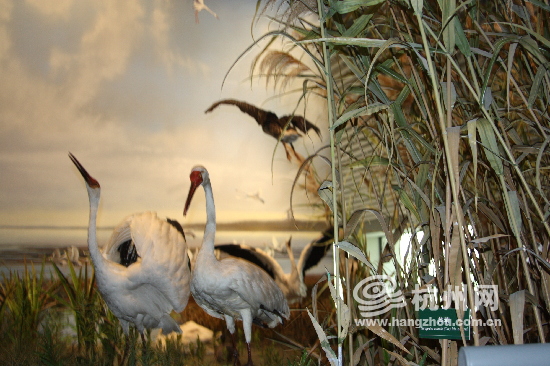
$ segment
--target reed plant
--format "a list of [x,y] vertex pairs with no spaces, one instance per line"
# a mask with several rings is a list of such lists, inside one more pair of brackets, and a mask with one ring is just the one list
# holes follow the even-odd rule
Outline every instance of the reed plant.
[[2,332],[5,346],[12,347],[22,354],[26,352],[28,344],[32,343],[37,336],[42,322],[46,314],[46,310],[52,307],[56,303],[52,296],[52,290],[53,284],[46,280],[43,265],[38,272],[33,264],[25,267],[23,273],[11,272],[5,276],[0,286],[0,291],[2,294],[2,310],[1,314],[2,324]]
[[[252,65],[252,77],[260,77],[284,90],[284,94],[296,93],[296,111],[303,101],[305,112],[320,96],[326,105],[331,144],[308,157],[298,174],[309,171],[314,161],[330,162],[331,174],[318,177],[320,194],[337,238],[340,228],[344,234],[335,242],[334,268],[328,282],[337,315],[329,320],[318,318],[314,310],[310,315],[330,364],[406,364],[456,364],[459,346],[543,342],[548,336],[550,273],[549,257],[550,235],[550,171],[549,166],[550,100],[550,7],[546,1],[503,1],[367,0],[361,1],[273,0],[260,2],[258,16],[270,14],[274,29],[259,37],[250,48],[262,45]],[[351,320],[358,316],[356,299],[350,295],[355,285],[366,276],[384,273],[386,266],[370,262],[364,236],[367,221],[375,221],[387,240],[379,262],[391,262],[397,289],[409,296],[404,307],[378,317],[408,319],[417,317],[410,298],[416,289],[431,287],[434,305],[442,306],[446,289],[464,287],[472,319],[499,320],[501,325],[472,326],[472,340],[448,340],[432,341],[419,338],[418,329],[410,326],[357,328]],[[480,286],[497,286],[498,309],[476,304],[475,295]],[[411,239],[403,247],[398,244],[403,233],[409,233]]]
[[[199,340],[188,344],[182,343],[182,335],[166,339],[163,345],[154,341],[149,331],[146,335],[146,345],[142,345],[139,333],[135,328],[131,328],[128,337],[124,334],[117,318],[110,312],[97,291],[93,269],[88,263],[76,269],[70,262],[64,269],[52,264],[54,272],[48,272],[48,266],[45,261],[40,265],[26,264],[22,272],[12,271],[0,280],[0,357],[2,365],[160,365],[202,365],[223,364],[223,352],[212,354],[212,350],[221,350],[222,346],[214,338],[212,348]],[[259,365],[307,365],[311,360],[308,354],[294,357],[300,351],[282,352],[283,345],[264,340],[258,333],[261,329],[254,329],[254,343],[265,345],[258,350]],[[223,322],[212,318],[203,311],[192,301],[180,317],[202,323],[214,329],[225,329]],[[299,316],[292,320],[287,333],[292,332],[304,336],[304,321]],[[270,337],[281,339],[272,329],[266,329]],[[247,348],[240,344],[241,355]],[[299,338],[291,334],[290,339]]]
[[62,295],[56,297],[59,303],[71,311],[75,318],[77,342],[80,351],[84,351],[87,356],[92,357],[99,338],[99,320],[103,310],[99,295],[95,286],[95,277],[91,269],[87,263],[79,269],[78,276],[73,264],[70,260],[67,265],[69,270],[69,276],[67,277],[54,262],[53,267],[63,290]]

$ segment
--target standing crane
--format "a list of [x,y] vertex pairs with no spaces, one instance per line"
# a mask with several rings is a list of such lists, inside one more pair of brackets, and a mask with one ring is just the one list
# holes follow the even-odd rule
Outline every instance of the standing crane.
[[307,287],[304,281],[305,272],[314,266],[317,265],[331,247],[333,236],[328,229],[322,236],[306,245],[302,251],[299,258],[298,263],[296,263],[291,247],[291,237],[286,243],[286,248],[289,258],[291,266],[291,273],[285,273],[279,263],[270,255],[261,249],[241,244],[218,244],[214,248],[231,256],[243,259],[255,264],[263,269],[276,283],[282,290],[289,304],[299,301],[307,295]]
[[279,117],[273,112],[264,110],[245,102],[233,99],[224,99],[216,102],[207,109],[205,113],[211,112],[221,104],[234,105],[238,107],[242,112],[247,114],[255,119],[265,133],[281,141],[285,149],[288,161],[292,161],[292,156],[298,157],[292,144],[301,136],[301,133],[308,133],[311,129],[315,131],[320,138],[321,133],[319,128],[301,116],[295,115],[287,115]]
[[124,332],[128,337],[129,325],[133,324],[138,330],[145,346],[144,330],[154,328],[161,328],[164,334],[175,332],[182,333],[179,325],[170,315],[171,311],[181,312],[186,307],[190,293],[190,272],[188,264],[187,247],[184,237],[172,224],[157,217],[157,213],[149,212],[139,213],[128,216],[115,228],[108,243],[101,250],[98,245],[96,233],[97,228],[96,220],[100,197],[100,183],[90,175],[70,152],[69,156],[85,180],[89,198],[89,207],[88,246],[94,269],[98,289],[107,306],[119,320]]
[[205,190],[207,220],[204,232],[203,241],[196,259],[191,284],[191,291],[196,302],[211,316],[225,320],[232,339],[234,364],[239,362],[238,352],[235,343],[235,320],[242,320],[248,353],[248,359],[247,366],[253,366],[251,354],[251,333],[252,323],[264,324],[272,328],[288,319],[290,313],[288,304],[282,291],[268,274],[258,267],[244,260],[230,257],[220,260],[215,257],[214,246],[216,227],[215,207],[212,189],[208,171],[203,166],[195,166],[192,170],[190,175],[191,185],[184,209],[184,216],[186,215],[194,194],[199,185]]

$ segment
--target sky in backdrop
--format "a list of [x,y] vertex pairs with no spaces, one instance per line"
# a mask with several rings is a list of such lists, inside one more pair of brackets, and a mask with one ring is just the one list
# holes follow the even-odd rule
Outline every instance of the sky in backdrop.
[[[214,102],[223,98],[240,99],[282,115],[292,113],[298,95],[272,99],[279,92],[265,86],[265,81],[248,81],[251,60],[261,48],[256,47],[230,72],[222,88],[223,78],[241,53],[269,28],[267,21],[252,26],[256,0],[206,0],[219,19],[204,11],[199,14],[200,23],[196,24],[192,0],[124,1],[102,0],[0,0],[0,225],[87,225],[88,199],[83,180],[67,156],[70,150],[102,186],[102,200],[98,222],[102,226],[115,225],[127,214],[148,210],[182,220],[182,209],[189,187],[189,172],[194,165],[201,164],[209,169],[214,191],[219,221],[285,219],[289,206],[290,188],[298,167],[287,161],[281,145],[274,154],[276,140],[264,134],[254,120],[232,106],[222,106],[207,115],[203,112]],[[197,223],[204,220],[204,195],[199,191],[186,220]],[[319,108],[308,109],[307,118],[319,126],[327,138],[325,112],[319,102]],[[314,133],[295,146],[305,155],[323,145],[322,141]],[[246,197],[259,192],[265,202]]]

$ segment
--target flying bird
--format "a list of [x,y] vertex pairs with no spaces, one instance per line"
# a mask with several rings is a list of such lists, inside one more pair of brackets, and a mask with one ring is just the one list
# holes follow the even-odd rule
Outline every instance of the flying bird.
[[199,23],[199,20],[198,15],[200,11],[205,10],[209,12],[211,14],[216,18],[218,19],[219,18],[217,14],[212,11],[209,7],[205,5],[204,0],[193,0],[193,5],[195,13],[195,17],[196,23]]
[[223,99],[212,104],[204,113],[210,113],[221,104],[233,105],[238,107],[241,111],[253,117],[265,133],[281,141],[285,149],[288,161],[291,161],[293,155],[297,155],[292,144],[303,134],[307,134],[310,130],[314,130],[320,138],[321,133],[319,128],[301,116],[295,115],[286,115],[279,118],[275,113],[261,109],[251,104],[233,99]]
[[285,273],[279,263],[271,256],[261,249],[241,244],[220,244],[215,246],[215,249],[219,250],[231,256],[246,260],[260,267],[271,277],[282,290],[289,304],[299,301],[307,296],[307,287],[304,281],[306,271],[318,264],[330,248],[333,241],[333,236],[328,229],[321,237],[313,241],[304,247],[296,264],[291,245],[291,237],[286,243],[286,247],[291,265],[291,273]]
[[237,189],[236,190],[237,192],[242,194],[245,198],[247,198],[258,201],[263,204],[265,204],[265,200],[262,198],[260,190],[256,191],[256,193],[247,193],[241,190]]
[[220,260],[215,257],[214,246],[216,227],[215,207],[212,189],[208,171],[203,166],[195,166],[192,170],[190,175],[191,185],[184,209],[184,217],[187,212],[194,194],[198,186],[202,186],[205,191],[207,220],[204,232],[203,241],[196,259],[191,282],[191,292],[196,302],[211,316],[225,320],[233,342],[233,350],[234,364],[239,363],[238,352],[235,345],[235,320],[242,320],[248,353],[248,366],[253,365],[251,354],[251,331],[252,323],[264,325],[272,328],[288,319],[290,314],[288,304],[282,291],[265,271],[247,261],[230,257]]
[[128,216],[115,228],[107,244],[101,250],[98,245],[96,233],[96,221],[100,197],[100,183],[90,175],[70,152],[69,156],[85,180],[89,198],[89,207],[88,246],[94,269],[98,289],[108,307],[119,320],[125,334],[128,335],[130,323],[134,325],[140,333],[145,345],[144,330],[154,328],[161,328],[164,334],[175,332],[182,333],[179,325],[170,315],[171,311],[182,312],[187,304],[190,293],[190,272],[188,264],[187,247],[184,237],[172,224],[157,217],[157,213],[149,212],[139,213]]

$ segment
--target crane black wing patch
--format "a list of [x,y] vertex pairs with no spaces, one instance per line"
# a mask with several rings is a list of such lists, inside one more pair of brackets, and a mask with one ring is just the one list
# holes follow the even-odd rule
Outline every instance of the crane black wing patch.
[[117,250],[120,254],[120,264],[127,267],[136,262],[139,257],[135,246],[132,239],[125,241],[118,246]]

